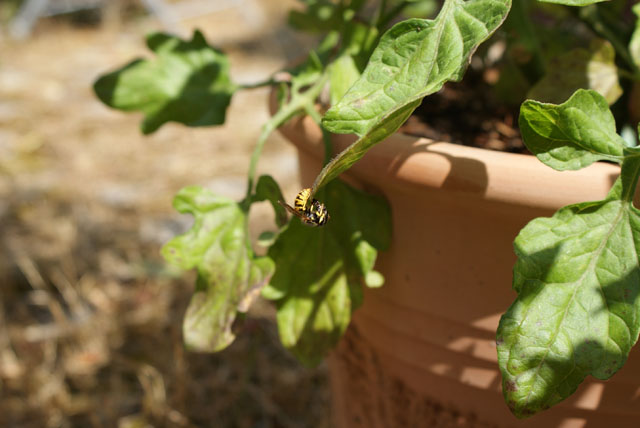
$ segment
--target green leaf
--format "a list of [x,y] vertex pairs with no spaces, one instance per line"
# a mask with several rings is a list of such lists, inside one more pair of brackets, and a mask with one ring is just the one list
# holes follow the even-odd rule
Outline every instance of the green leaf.
[[359,22],[350,22],[343,31],[340,51],[339,55],[346,54],[352,56],[360,74],[365,69],[372,53],[376,46],[379,37],[379,33],[376,27],[367,25]]
[[256,187],[255,194],[251,201],[258,202],[268,200],[272,206],[274,210],[276,218],[276,224],[280,227],[284,226],[287,222],[287,211],[279,202],[285,200],[278,184],[270,175],[264,175],[259,177]]
[[636,133],[631,125],[628,124],[623,126],[620,132],[620,136],[621,136],[624,142],[626,147],[635,147],[638,145],[638,141]]
[[194,223],[191,229],[183,235],[174,238],[163,247],[162,253],[167,261],[183,269],[197,268],[198,275],[195,292],[187,309],[183,325],[183,333],[186,346],[194,350],[212,352],[222,350],[233,341],[234,337],[231,327],[238,311],[245,312],[253,300],[269,280],[274,270],[274,263],[269,257],[256,257],[250,248],[246,230],[246,217],[239,204],[229,199],[217,196],[205,189],[195,186],[182,189],[174,198],[174,207],[178,212],[193,214]]
[[328,68],[330,79],[330,100],[332,105],[339,101],[352,85],[360,76],[362,71],[365,67],[378,36],[378,29],[356,22],[352,22],[345,29],[342,42],[342,46],[337,58],[332,62]]
[[381,285],[380,275],[372,274],[378,250],[385,250],[390,242],[391,223],[389,207],[383,198],[362,193],[337,180],[328,185],[321,194],[330,214],[330,220],[324,227],[313,228],[304,225],[295,217],[269,250],[269,255],[276,263],[277,268],[269,284],[263,291],[263,296],[276,301],[278,310],[277,319],[282,343],[289,349],[305,364],[312,365],[319,363],[327,351],[336,344],[349,323],[352,311],[361,303],[361,289],[365,276],[374,285]]
[[108,106],[125,111],[142,111],[145,116],[141,126],[144,134],[152,133],[165,123],[171,121],[191,126],[205,126],[222,124],[225,120],[226,109],[236,88],[229,76],[229,65],[227,57],[219,51],[209,46],[200,31],[195,31],[191,41],[184,41],[166,34],[156,33],[147,37],[147,45],[156,55],[155,59],[146,60],[138,59],[120,69],[99,78],[94,85],[94,90],[99,99]]
[[537,156],[540,161],[557,170],[574,170],[583,168],[598,160],[621,161],[625,144],[621,137],[616,134],[615,121],[606,101],[600,94],[591,90],[578,90],[570,99],[561,105],[546,104],[531,100],[525,101],[521,107],[519,124],[524,141],[528,149]]
[[384,277],[379,272],[375,271],[372,271],[367,273],[365,277],[365,281],[366,285],[370,288],[378,288],[384,285]]
[[356,12],[361,9],[365,2],[364,0],[351,1],[347,6],[342,2],[338,3],[328,0],[306,0],[306,9],[302,11],[300,10],[291,10],[289,14],[289,25],[300,31],[322,33],[341,30],[345,24],[350,22],[354,17]]
[[330,32],[320,43],[317,49],[310,52],[303,62],[285,71],[291,76],[291,97],[305,93],[305,88],[312,85],[322,77],[323,71],[330,61],[332,53],[340,41],[340,36],[338,32]]
[[514,269],[513,287],[518,293],[518,298],[501,319],[497,335],[498,357],[503,379],[503,393],[507,403],[517,417],[527,417],[556,404],[571,395],[588,374],[603,380],[612,376],[626,361],[629,351],[638,338],[640,314],[638,295],[640,291],[640,212],[631,205],[631,197],[637,181],[640,164],[636,155],[635,159],[624,161],[622,176],[606,200],[567,206],[550,218],[538,218],[529,223],[516,238],[514,245],[518,260]]
[[337,58],[328,68],[329,75],[330,101],[333,106],[347,91],[351,86],[360,76],[360,72],[353,57],[350,55],[345,54]]
[[436,12],[439,6],[438,2],[435,0],[420,0],[416,1],[412,0],[413,1],[404,2],[406,5],[402,11],[402,15],[411,18],[422,18],[430,16],[433,16]]
[[622,89],[619,84],[617,70],[615,63],[615,51],[611,43],[602,39],[594,39],[591,44],[590,49],[575,49],[565,53],[551,61],[547,69],[547,74],[529,91],[528,98],[550,103],[560,103],[565,101],[572,95],[574,91],[581,88],[594,90],[603,95],[609,104],[613,104],[622,94]]
[[278,235],[278,233],[270,231],[263,231],[259,236],[256,243],[259,246],[266,248],[270,247],[275,242]]
[[544,3],[551,3],[564,5],[569,6],[584,6],[605,1],[609,1],[607,0],[537,0]]
[[361,138],[327,165],[314,184],[314,191],[326,184],[361,158],[368,149],[398,129],[424,97],[440,89],[447,80],[461,80],[471,55],[480,43],[488,38],[502,22],[508,13],[511,4],[510,0],[447,0],[435,20],[411,19],[398,23],[383,35],[362,75],[339,102],[327,112],[322,122],[327,130],[337,133],[355,133]]
[[505,18],[510,6],[510,0],[447,0],[435,20],[411,19],[398,23],[383,35],[360,79],[354,84],[341,101],[327,112],[322,122],[329,131],[339,133],[355,133],[360,136],[370,131],[383,117],[436,91],[448,80],[460,80],[471,56],[478,44],[489,37]]
[[[587,147],[597,150],[614,149],[621,154],[621,174],[605,199],[601,201],[580,203],[562,208],[553,217],[533,219],[516,237],[514,247],[518,259],[514,268],[513,286],[519,296],[501,319],[497,334],[498,360],[503,379],[503,394],[508,405],[517,418],[529,417],[558,403],[571,395],[588,374],[600,379],[607,379],[622,367],[632,346],[636,343],[640,328],[640,212],[632,204],[640,172],[640,147],[624,147],[620,149],[610,143],[615,135],[615,125],[603,98],[594,91],[578,91],[565,105],[552,106],[533,103],[533,107],[549,107],[532,113],[528,123],[552,137],[562,136],[581,150]],[[562,123],[570,117],[579,128],[579,133]],[[576,121],[581,113],[592,119],[593,125]],[[577,110],[573,112],[562,111],[561,107]],[[598,128],[601,134],[595,134],[592,128]]]
[[372,147],[379,142],[399,129],[421,102],[421,99],[400,109],[392,112],[388,117],[384,117],[377,126],[355,142],[349,146],[330,161],[316,178],[312,188],[313,193],[334,179],[356,162]]
[[635,28],[632,34],[629,45],[629,51],[633,62],[637,68],[640,68],[640,3],[633,5],[632,10],[636,17],[636,23]]
[[289,14],[289,25],[294,28],[300,31],[311,32],[326,32],[340,29],[343,23],[342,13],[343,9],[336,4],[328,0],[315,0],[308,3],[306,10],[302,11],[296,10],[291,10]]

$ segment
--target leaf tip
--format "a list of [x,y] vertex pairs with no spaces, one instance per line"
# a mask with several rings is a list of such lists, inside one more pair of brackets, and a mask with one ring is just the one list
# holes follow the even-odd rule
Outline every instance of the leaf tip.
[[385,279],[383,275],[379,272],[375,271],[370,271],[366,273],[365,278],[365,284],[370,288],[379,288],[383,286],[385,281]]

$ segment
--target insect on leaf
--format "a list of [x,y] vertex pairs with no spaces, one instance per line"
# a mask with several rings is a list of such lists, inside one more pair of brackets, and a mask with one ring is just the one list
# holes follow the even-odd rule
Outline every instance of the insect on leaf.
[[372,286],[381,286],[381,275],[372,272],[378,250],[386,249],[389,245],[391,227],[389,207],[383,198],[362,193],[337,180],[330,184],[318,195],[328,207],[331,217],[328,223],[320,228],[312,228],[304,225],[295,217],[269,250],[269,255],[276,263],[276,271],[269,284],[263,291],[263,296],[275,301],[278,310],[277,319],[282,343],[307,365],[317,365],[327,352],[337,343],[350,321],[352,312],[361,302],[363,285],[367,277]]

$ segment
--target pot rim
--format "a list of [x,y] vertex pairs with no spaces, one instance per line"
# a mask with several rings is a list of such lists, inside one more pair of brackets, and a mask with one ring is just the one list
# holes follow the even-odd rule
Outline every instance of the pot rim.
[[[372,148],[346,172],[347,176],[379,188],[384,192],[410,192],[415,193],[440,191],[453,192],[457,197],[472,198],[524,206],[555,210],[568,204],[603,199],[607,194],[620,172],[620,166],[600,161],[578,171],[557,171],[545,165],[532,155],[503,152],[432,140],[396,132]],[[325,156],[321,129],[308,115],[293,119],[278,130],[302,152],[321,160]],[[334,156],[356,140],[356,136],[332,134],[331,138],[334,146]]]

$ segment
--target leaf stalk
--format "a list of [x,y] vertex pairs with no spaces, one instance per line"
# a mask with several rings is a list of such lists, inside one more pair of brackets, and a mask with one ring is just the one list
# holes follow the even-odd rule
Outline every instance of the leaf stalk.
[[308,90],[301,94],[297,93],[292,94],[291,100],[280,108],[268,122],[263,125],[261,133],[251,156],[248,174],[248,182],[246,195],[244,199],[241,203],[242,209],[247,213],[251,204],[251,196],[254,188],[257,165],[265,143],[272,132],[283,124],[295,115],[312,109],[316,100],[326,83],[328,79],[327,73],[323,73],[313,85]]

